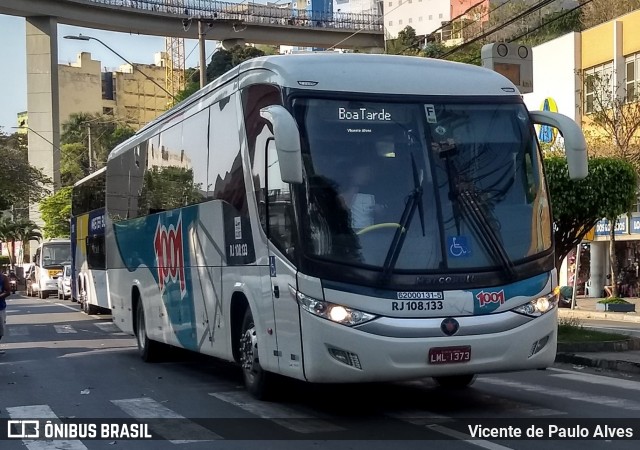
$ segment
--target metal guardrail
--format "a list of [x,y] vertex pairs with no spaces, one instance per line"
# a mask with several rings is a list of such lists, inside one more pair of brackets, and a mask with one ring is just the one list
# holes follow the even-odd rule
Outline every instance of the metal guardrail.
[[235,3],[205,0],[85,0],[84,2],[96,3],[116,8],[127,8],[158,13],[173,14],[182,19],[233,20],[248,24],[259,24],[292,27],[319,27],[346,30],[363,31],[383,31],[383,16],[374,14],[330,13],[290,8],[281,8],[275,5],[271,6],[265,4],[247,3]]

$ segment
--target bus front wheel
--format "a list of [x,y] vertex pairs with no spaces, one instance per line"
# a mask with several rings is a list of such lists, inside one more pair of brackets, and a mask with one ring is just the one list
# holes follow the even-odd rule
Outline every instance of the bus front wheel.
[[251,395],[258,399],[265,399],[269,396],[270,378],[270,374],[262,369],[259,362],[258,351],[258,339],[254,321],[252,315],[251,310],[247,307],[242,324],[241,332],[239,342],[239,348],[240,364],[242,369],[245,386]]
[[161,344],[148,338],[146,331],[146,324],[144,310],[141,299],[139,300],[137,305],[136,324],[136,340],[139,353],[143,361],[148,362],[153,362],[159,359],[160,346]]
[[475,381],[476,375],[472,374],[465,375],[445,376],[433,377],[437,384],[445,388],[454,388],[452,389],[461,388],[465,388],[471,385]]

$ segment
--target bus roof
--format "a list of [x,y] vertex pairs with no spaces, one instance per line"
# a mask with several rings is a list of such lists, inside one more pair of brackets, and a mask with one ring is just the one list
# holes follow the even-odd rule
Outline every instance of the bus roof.
[[318,91],[436,96],[520,96],[518,89],[505,77],[494,71],[477,66],[449,61],[419,57],[354,53],[321,52],[266,56],[251,59],[235,67],[157,118],[145,126],[127,141],[116,148],[109,157],[115,156],[141,139],[141,135],[148,135],[147,131],[175,115],[180,113],[213,91],[246,73],[262,71],[269,74],[268,81],[286,87]]
[[[238,66],[241,71],[245,70],[264,69],[271,70],[279,76],[281,85],[293,88],[310,88],[314,90],[371,93],[407,94],[412,95],[456,95],[469,96],[492,95],[520,95],[513,84],[504,77],[491,70],[472,65],[430,58],[403,56],[354,53],[325,52],[267,56],[249,60]],[[317,82],[316,86],[309,86],[305,81]],[[509,88],[508,93],[502,88]]]

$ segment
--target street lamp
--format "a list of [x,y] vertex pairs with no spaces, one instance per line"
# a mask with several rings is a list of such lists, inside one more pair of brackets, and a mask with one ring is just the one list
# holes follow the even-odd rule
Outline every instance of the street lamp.
[[175,101],[177,101],[176,97],[168,91],[162,86],[158,83],[152,78],[133,64],[101,40],[97,38],[80,34],[78,36],[68,35],[63,37],[66,39],[85,41],[95,40],[101,44],[132,67],[132,69],[136,70],[142,74],[145,78],[153,83],[163,91]]
[[38,132],[26,125],[22,125],[18,127],[9,127],[12,129],[18,129],[16,130],[23,129],[27,129],[27,130],[32,132],[41,138],[49,144],[55,149],[59,151],[60,151],[60,148],[47,138]]

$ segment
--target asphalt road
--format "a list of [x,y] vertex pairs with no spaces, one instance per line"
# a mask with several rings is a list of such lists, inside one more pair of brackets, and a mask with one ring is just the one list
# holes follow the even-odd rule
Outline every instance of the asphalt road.
[[[311,386],[291,381],[281,381],[281,395],[277,402],[254,401],[242,388],[240,371],[233,365],[186,352],[172,351],[163,363],[147,364],[139,359],[133,338],[122,334],[110,321],[110,316],[86,316],[71,301],[45,300],[15,296],[8,301],[8,334],[2,342],[7,354],[0,356],[0,420],[29,418],[51,420],[52,424],[100,424],[123,421],[147,424],[150,433],[165,440],[134,441],[114,437],[108,439],[0,440],[0,449],[56,450],[141,449],[147,450],[254,449],[309,449],[328,448],[340,450],[415,449],[433,448],[506,450],[511,449],[577,449],[586,445],[594,449],[636,449],[640,440],[640,379],[631,375],[582,370],[559,365],[547,370],[480,376],[469,390],[445,390],[437,387],[430,379],[386,384]],[[634,441],[598,437],[589,441],[561,438],[561,433],[580,433],[602,425],[634,427]],[[550,432],[558,427],[554,439],[505,439],[520,430],[525,436],[528,429]],[[488,434],[470,438],[480,428]]]

